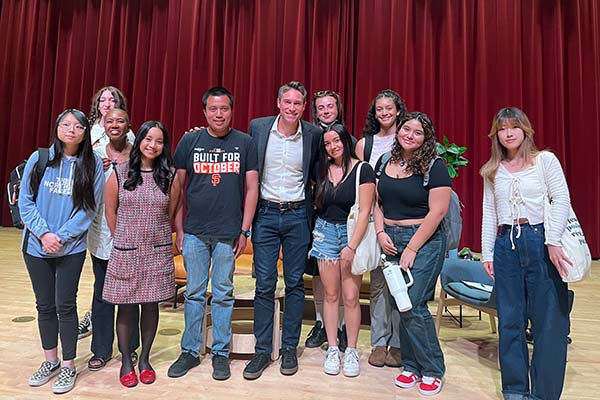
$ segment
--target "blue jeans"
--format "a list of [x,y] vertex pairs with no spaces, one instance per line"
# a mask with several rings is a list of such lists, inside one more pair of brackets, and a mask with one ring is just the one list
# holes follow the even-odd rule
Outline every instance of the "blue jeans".
[[[105,358],[111,357],[113,352],[115,317],[115,305],[102,299],[103,290],[106,274],[108,264],[108,260],[101,259],[91,255],[94,277],[94,290],[92,302],[92,314],[91,318],[92,324],[92,333],[91,350],[94,356]],[[131,341],[130,352],[135,351],[139,346],[139,329],[135,329]],[[136,307],[136,321],[139,321],[139,307]]]
[[[445,367],[444,358],[436,332],[434,322],[428,308],[427,301],[433,297],[437,280],[441,270],[445,254],[446,242],[445,235],[438,229],[419,250],[415,258],[413,267],[411,271],[414,279],[414,284],[407,289],[412,305],[412,309],[405,312],[400,312],[400,324],[399,329],[400,345],[403,369],[419,376],[442,378],[445,373]],[[397,261],[412,237],[418,229],[419,225],[409,226],[385,226],[385,232],[389,235],[398,251],[398,257],[389,257],[389,259]]]
[[274,304],[274,297],[278,278],[277,263],[281,245],[283,254],[283,270],[285,286],[285,306],[283,320],[282,349],[289,349],[296,348],[299,342],[304,304],[304,285],[303,276],[310,243],[310,234],[305,205],[293,210],[282,211],[262,206],[257,211],[253,225],[252,241],[253,245],[256,282],[254,306],[254,334],[256,338],[255,353],[272,353],[272,339]]
[[314,257],[318,260],[331,260],[329,261],[339,260],[340,253],[344,247],[348,245],[347,230],[347,224],[337,224],[328,222],[320,218],[317,218],[313,232],[313,237],[312,246],[308,256]]
[[212,295],[211,305],[212,327],[212,335],[211,356],[219,355],[229,357],[229,346],[231,339],[231,321],[234,302],[233,289],[233,277],[235,265],[235,256],[233,250],[233,240],[226,241],[220,240],[202,240],[195,235],[185,233],[182,253],[187,276],[184,306],[185,327],[181,341],[182,352],[187,352],[198,358],[201,349],[202,337],[205,332],[201,331],[206,301],[206,294],[209,276],[209,270],[212,260],[212,273],[211,277]]
[[[556,269],[549,258],[545,244],[543,224],[536,225],[522,224],[520,238],[517,238],[517,228],[513,228],[513,238],[515,249],[511,249],[510,226],[503,226],[495,241],[494,254],[494,268],[499,324],[499,352],[504,399],[537,399],[550,400],[559,399],[562,391],[566,364],[567,338],[569,325],[567,285],[562,281]],[[535,341],[531,365],[531,391],[529,386],[530,378],[530,369],[529,356],[524,329],[529,318],[531,322],[532,333]]]

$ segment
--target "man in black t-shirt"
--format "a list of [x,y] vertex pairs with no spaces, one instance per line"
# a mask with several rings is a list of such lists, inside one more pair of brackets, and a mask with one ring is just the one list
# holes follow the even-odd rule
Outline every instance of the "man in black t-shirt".
[[[179,377],[184,375],[192,368],[200,364],[199,354],[202,341],[202,320],[204,315],[209,269],[212,264],[212,298],[211,309],[213,332],[211,351],[214,380],[224,380],[230,378],[229,357],[229,345],[231,338],[231,318],[234,300],[233,293],[233,274],[235,266],[235,258],[242,254],[247,242],[258,199],[258,168],[256,147],[251,137],[230,127],[234,98],[226,88],[214,87],[205,93],[202,100],[208,127],[184,135],[177,147],[174,158],[177,177],[183,186],[185,179],[189,177],[186,193],[187,211],[184,224],[182,210],[175,217],[176,245],[183,255],[187,276],[185,299],[185,327],[181,341],[182,354],[168,369],[168,377]],[[244,186],[247,192],[244,198]]]

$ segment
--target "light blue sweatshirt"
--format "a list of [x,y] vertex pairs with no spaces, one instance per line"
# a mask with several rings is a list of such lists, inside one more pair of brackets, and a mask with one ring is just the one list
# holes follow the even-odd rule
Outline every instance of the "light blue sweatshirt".
[[[96,210],[85,211],[81,209],[74,210],[72,192],[77,156],[71,157],[63,156],[61,161],[52,167],[48,166],[41,180],[35,202],[30,187],[30,173],[35,169],[39,156],[36,150],[29,158],[25,167],[18,201],[20,214],[25,225],[24,236],[28,229],[30,233],[26,253],[36,257],[58,257],[78,253],[86,250],[87,246],[86,238],[88,229],[104,200],[104,176],[101,158],[95,155],[96,167],[94,178],[94,194],[96,205]],[[48,254],[42,248],[40,237],[49,232],[56,234],[60,239],[63,246],[60,251],[54,254]],[[49,151],[49,160],[54,159],[54,150],[52,146]]]

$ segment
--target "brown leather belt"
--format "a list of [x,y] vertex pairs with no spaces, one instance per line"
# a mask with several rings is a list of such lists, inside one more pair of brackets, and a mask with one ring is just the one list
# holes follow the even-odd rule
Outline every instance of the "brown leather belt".
[[305,200],[300,201],[290,202],[275,202],[262,199],[260,201],[260,206],[276,209],[280,211],[285,211],[294,210],[299,208],[305,205]]

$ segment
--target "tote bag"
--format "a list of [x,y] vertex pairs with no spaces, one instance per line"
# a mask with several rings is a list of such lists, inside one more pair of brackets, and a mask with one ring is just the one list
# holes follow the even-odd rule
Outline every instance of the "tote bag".
[[[573,264],[572,266],[567,265],[568,274],[561,279],[567,283],[580,281],[585,277],[591,274],[591,254],[582,229],[578,219],[572,207],[570,206],[569,214],[566,226],[562,234],[560,241],[565,254]],[[536,161],[536,168],[541,180],[544,184],[545,188],[544,199],[544,228],[547,233],[551,225],[550,217],[552,208],[552,200],[549,196],[543,168],[543,161],[540,153]]]
[[[352,274],[357,275],[361,275],[374,269],[379,265],[381,252],[378,242],[374,222],[372,208],[371,211],[368,225],[366,231],[359,245],[357,246],[351,270]],[[355,203],[351,208],[350,212],[347,219],[347,233],[349,241],[354,231],[359,215],[359,196],[360,174],[362,166],[366,162],[360,162],[356,172],[355,195]]]

